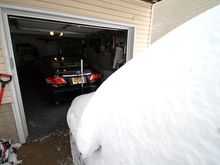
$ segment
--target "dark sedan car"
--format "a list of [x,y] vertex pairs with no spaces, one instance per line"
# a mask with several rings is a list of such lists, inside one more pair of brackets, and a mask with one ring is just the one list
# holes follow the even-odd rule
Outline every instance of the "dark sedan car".
[[72,94],[73,96],[77,93],[81,94],[82,92],[85,93],[89,92],[94,91],[97,89],[100,84],[101,74],[96,70],[91,67],[86,61],[79,58],[68,56],[67,57],[63,56],[46,56],[48,57],[43,57],[41,63],[41,71],[43,76],[46,83],[46,90],[45,88],[46,97],[56,102],[57,104],[68,92],[68,94]]

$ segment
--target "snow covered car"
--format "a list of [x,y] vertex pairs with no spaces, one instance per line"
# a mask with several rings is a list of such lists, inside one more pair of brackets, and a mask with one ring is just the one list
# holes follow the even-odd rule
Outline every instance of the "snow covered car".
[[[99,88],[93,95],[84,95],[76,99],[71,106],[67,118],[73,140],[75,145],[71,144],[78,152],[73,152],[73,154],[78,153],[79,163],[87,165],[144,165],[148,164],[153,165],[220,165],[220,96],[220,76],[219,72],[220,68],[220,6],[217,6],[180,26],[162,38],[147,49],[140,55],[134,58],[109,77]],[[135,85],[131,79],[131,75],[140,78],[143,85]],[[76,126],[74,122],[78,122]]]
[[[77,92],[88,92],[95,91],[98,87],[100,84],[101,75],[98,71],[93,68],[84,60],[83,59],[83,63],[80,58],[73,57],[69,56],[47,56],[42,58],[41,63],[41,72],[43,76],[43,78],[45,82],[45,94],[46,98],[50,97],[50,99],[55,101],[58,102],[63,95],[68,93],[69,94],[73,94],[73,95]],[[81,74],[81,69],[83,72],[83,74]]]
[[84,94],[79,96],[74,99],[68,111],[67,118],[67,122],[70,128],[70,143],[73,162],[73,164],[82,165],[84,165],[85,164],[85,160],[83,160],[77,148],[76,141],[75,136],[76,138],[77,132],[82,115],[85,108],[94,94],[96,92],[91,92],[93,93]]

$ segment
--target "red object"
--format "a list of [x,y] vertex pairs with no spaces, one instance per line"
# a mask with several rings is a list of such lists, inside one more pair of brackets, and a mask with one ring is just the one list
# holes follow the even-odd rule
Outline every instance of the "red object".
[[99,73],[94,73],[96,74],[92,74],[90,77],[90,80],[95,80],[93,81],[97,80],[101,78],[101,74]]
[[[0,81],[1,85],[0,90],[0,105],[1,105],[3,97],[3,96],[5,85],[11,81],[12,77],[11,75],[7,74],[0,73]],[[4,76],[4,80],[2,79]]]
[[66,84],[66,82],[64,78],[60,77],[50,77],[46,79],[46,81],[48,84],[57,85],[61,85]]

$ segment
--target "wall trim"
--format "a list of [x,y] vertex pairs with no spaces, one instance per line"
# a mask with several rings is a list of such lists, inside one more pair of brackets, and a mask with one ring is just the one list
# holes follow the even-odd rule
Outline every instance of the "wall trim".
[[153,21],[154,15],[155,6],[153,3],[151,10],[151,18],[150,22],[149,35],[149,40],[148,45],[149,47],[152,43],[152,35],[153,23],[154,19]]
[[0,14],[1,12],[0,19],[0,24],[2,24],[0,31],[2,39],[2,48],[3,54],[5,61],[7,71],[13,76],[13,78],[10,84],[12,94],[13,102],[11,103],[12,105],[12,109],[15,121],[17,131],[19,139],[21,143],[25,143],[26,142],[26,138],[28,134],[27,129],[26,121],[23,109],[19,109],[24,106],[19,104],[19,99],[17,99],[19,96],[18,85],[19,85],[18,81],[14,75],[17,75],[16,70],[12,70],[11,66],[10,61],[12,48],[9,47],[10,44],[7,43],[9,43],[8,39],[10,39],[8,30],[7,30],[5,22],[5,16],[3,13],[1,7],[0,9]]
[[[127,29],[131,27],[135,27],[135,25],[133,24],[123,23],[114,21],[110,21],[103,19],[96,18],[83,16],[76,15],[60,12],[56,12],[49,10],[42,10],[42,9],[25,6],[8,4],[1,4],[0,2],[0,8],[1,8],[8,13],[12,12],[14,14],[22,14],[21,16],[29,17],[33,17],[36,16],[39,18],[45,19],[45,15],[52,17],[56,19],[54,16],[62,17],[69,22],[79,23],[84,24],[88,24],[89,21],[89,25],[108,27],[112,27],[120,29]],[[69,20],[69,21],[67,20],[68,18]]]

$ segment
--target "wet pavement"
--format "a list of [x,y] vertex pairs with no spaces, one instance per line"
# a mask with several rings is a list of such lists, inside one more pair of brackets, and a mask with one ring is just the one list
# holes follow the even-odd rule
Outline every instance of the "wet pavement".
[[23,145],[17,152],[18,156],[18,160],[22,160],[23,161],[22,165],[73,165],[72,162],[70,146],[69,135],[69,130],[65,129],[66,130],[58,130],[55,132],[40,139],[29,142]]

